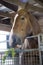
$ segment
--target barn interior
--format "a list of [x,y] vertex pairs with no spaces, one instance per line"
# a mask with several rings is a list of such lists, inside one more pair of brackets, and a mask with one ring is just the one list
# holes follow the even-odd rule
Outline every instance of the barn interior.
[[[29,53],[30,55],[28,59],[26,58],[25,61],[23,62],[23,64],[22,63],[17,63],[22,61],[18,61],[18,58],[16,58],[16,61],[13,62],[11,58],[10,61],[7,62],[7,61],[5,61],[5,65],[18,65],[21,64],[21,65],[43,65],[43,0],[0,0],[0,30],[1,32],[0,32],[0,35],[2,35],[2,36],[0,36],[0,39],[1,39],[1,37],[3,38],[3,40],[2,41],[0,40],[0,44],[4,45],[2,43],[4,43],[4,42],[7,44],[7,49],[9,49],[9,42],[8,41],[9,41],[9,37],[12,27],[14,21],[14,18],[18,10],[20,10],[21,8],[26,8],[28,10],[28,12],[30,12],[36,18],[37,22],[38,22],[41,30],[39,35],[36,35],[38,37],[38,50],[37,49],[24,50],[24,51],[22,50],[24,52],[25,51],[26,52],[26,51],[29,51]],[[2,48],[1,48],[1,45],[0,45],[0,49],[1,49],[0,51],[0,59],[1,59],[0,61],[0,65],[3,65],[3,62],[2,62],[2,56],[3,56],[3,54],[5,53],[5,50],[6,50],[5,48],[3,48],[3,45]],[[3,35],[5,35],[5,32],[8,32],[7,37],[6,38],[5,41],[3,41],[5,37],[3,38]],[[32,54],[35,55],[34,53],[36,53],[36,58],[34,58],[32,57]],[[31,51],[34,51],[37,50],[37,51],[32,53]],[[38,60],[37,60],[37,55],[38,55]],[[27,60],[29,61],[29,63],[26,61]],[[4,31],[3,33],[2,31]],[[30,62],[29,60],[31,60]],[[4,50],[2,51],[2,50]],[[31,58],[30,57],[31,56]],[[7,60],[9,60],[7,59]],[[32,60],[33,59],[33,61]],[[36,60],[34,61],[34,60]],[[14,62],[16,62],[14,63]],[[27,62],[25,63],[25,62]],[[7,64],[7,63],[9,63]],[[34,19],[33,19],[34,20]],[[35,37],[35,36],[34,36]],[[27,43],[27,42],[26,42]],[[3,48],[3,49],[2,48]],[[38,52],[37,52],[38,51]],[[24,57],[23,58],[24,58]],[[30,59],[29,58],[30,58]],[[39,61],[38,61],[39,60]],[[12,63],[11,62],[12,62]],[[39,62],[40,62],[40,63]],[[38,64],[39,63],[39,64]]]
[[[37,1],[37,0],[35,1],[35,0],[20,0],[20,1],[19,0],[17,1],[15,0],[12,1],[12,0],[8,0],[6,1],[6,0],[2,0],[2,1],[0,1],[0,30],[4,30],[7,31],[7,30],[10,31],[11,30],[11,26],[13,25],[11,24],[12,22],[11,22],[11,18],[12,16],[15,16],[15,13],[20,8],[20,6],[24,7],[28,1],[29,4],[27,6],[27,8],[37,19],[39,21],[40,19],[43,19],[43,1],[42,0],[41,1],[39,0]],[[41,26],[41,29],[43,29],[43,24],[42,24],[42,20],[41,20],[41,22],[39,22],[40,26]],[[9,27],[5,26],[8,25]],[[4,26],[6,29],[4,29]],[[43,30],[42,30],[43,33]],[[1,25],[1,24],[3,24]],[[4,25],[4,24],[6,24]],[[41,24],[40,23],[41,23]]]

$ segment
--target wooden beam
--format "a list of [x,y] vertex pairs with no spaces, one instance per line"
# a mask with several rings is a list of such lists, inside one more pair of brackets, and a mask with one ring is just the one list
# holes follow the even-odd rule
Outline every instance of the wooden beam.
[[30,10],[36,11],[42,13],[43,13],[43,8],[35,6],[34,6],[31,4],[27,3],[27,6],[26,4],[25,9]]
[[7,7],[7,8],[11,8],[9,9],[16,11],[18,10],[18,6],[14,4],[7,2],[3,0],[0,0],[0,3]]
[[10,18],[15,16],[15,13],[9,13],[0,11],[0,16],[5,17],[9,17]]
[[[3,1],[13,5],[16,4],[18,6],[22,6],[24,9],[25,3],[20,2],[20,0],[1,0],[0,3],[6,6],[6,5],[1,2]],[[8,6],[7,5],[7,7],[8,7]],[[11,6],[10,5],[10,7],[11,7]],[[14,8],[14,7],[13,6],[13,8]]]
[[11,32],[9,31],[11,31],[11,26],[9,25],[1,24],[0,22],[0,30],[7,31]]
[[[15,4],[22,7],[23,9],[25,7],[26,3],[23,3],[18,0],[2,0],[9,3]],[[27,4],[29,5],[25,8],[29,10],[30,9],[36,11],[43,13],[43,8],[31,5],[32,4]]]
[[42,0],[33,0],[35,1],[41,5],[42,6],[43,6],[43,2],[40,1]]

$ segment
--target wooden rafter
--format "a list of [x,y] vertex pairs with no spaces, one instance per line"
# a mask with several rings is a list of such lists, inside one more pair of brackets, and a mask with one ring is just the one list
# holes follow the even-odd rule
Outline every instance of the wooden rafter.
[[7,2],[3,0],[0,0],[0,3],[7,7],[7,8],[11,8],[9,9],[16,11],[18,10],[18,6],[11,3]]
[[0,16],[5,17],[9,17],[10,18],[15,16],[15,13],[11,13],[5,12],[0,11]]
[[[26,3],[23,3],[18,0],[3,0],[3,1],[7,2],[11,4],[11,2],[13,6],[15,4],[22,7],[23,9],[25,7]],[[26,7],[29,11],[29,9],[36,11],[43,13],[43,8],[31,5],[32,4],[28,4],[28,6]],[[1,2],[0,1],[0,3],[1,3]],[[2,1],[2,0],[1,0],[1,1]]]
[[34,0],[41,5],[42,6],[43,6],[43,2],[42,4],[41,0]]
[[32,4],[27,3],[26,7],[24,8],[28,10],[30,10],[28,9],[35,11],[42,13],[43,13],[43,8],[31,5]]
[[11,4],[16,4],[18,6],[22,6],[24,9],[25,3],[20,2],[20,0],[3,0],[6,2],[13,3]]
[[7,31],[11,32],[9,31],[11,31],[11,26],[9,25],[1,24],[0,22],[0,30]]

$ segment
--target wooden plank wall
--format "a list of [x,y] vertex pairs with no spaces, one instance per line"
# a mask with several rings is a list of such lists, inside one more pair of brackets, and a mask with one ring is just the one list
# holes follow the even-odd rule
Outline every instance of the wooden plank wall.
[[9,31],[10,33],[11,29],[11,26],[9,25],[1,24],[0,22],[0,30],[5,31]]
[[40,26],[41,30],[41,33],[43,33],[43,17],[41,18],[40,18],[38,22]]

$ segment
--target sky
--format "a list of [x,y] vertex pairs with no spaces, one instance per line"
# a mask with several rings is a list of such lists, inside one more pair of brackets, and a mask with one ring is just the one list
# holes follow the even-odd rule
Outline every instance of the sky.
[[6,38],[6,35],[9,35],[9,32],[4,31],[0,31],[0,51],[3,51],[7,50]]

